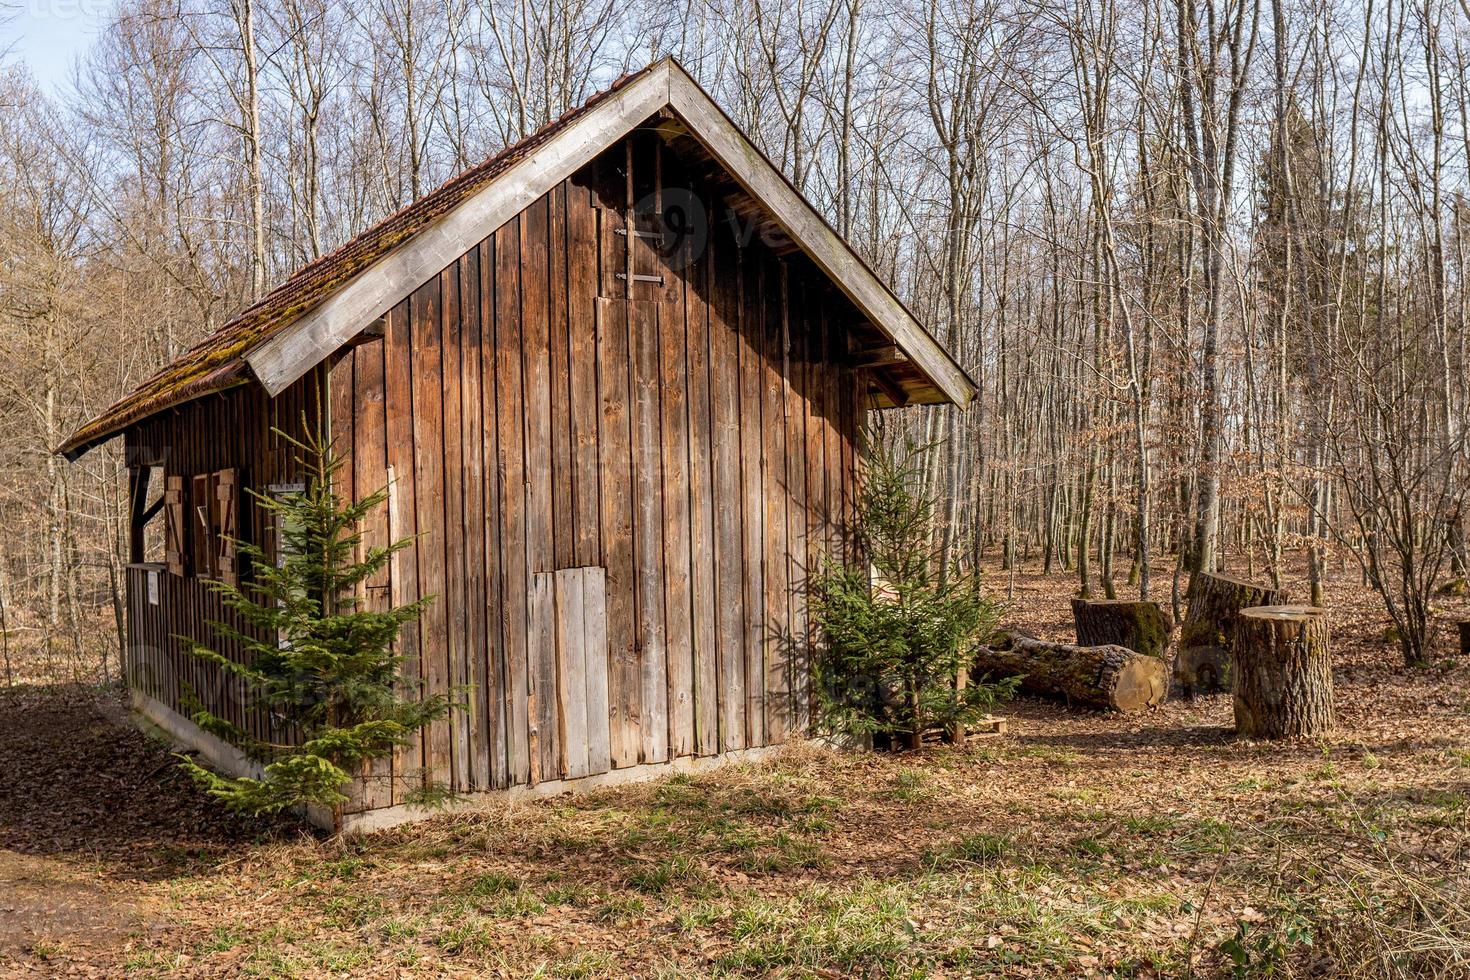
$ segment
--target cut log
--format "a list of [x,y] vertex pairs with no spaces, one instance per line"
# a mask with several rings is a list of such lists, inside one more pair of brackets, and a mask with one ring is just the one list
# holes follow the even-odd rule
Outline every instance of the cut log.
[[1458,621],[1459,641],[1459,652],[1462,657],[1470,657],[1470,621]]
[[1218,573],[1197,573],[1191,579],[1187,594],[1188,604],[1178,643],[1174,667],[1174,680],[1178,690],[1188,698],[1198,693],[1212,693],[1230,690],[1231,644],[1236,620],[1241,609],[1252,607],[1283,604],[1289,601],[1286,592],[1269,586]]
[[1078,646],[1118,645],[1144,655],[1162,658],[1166,653],[1173,624],[1171,618],[1158,603],[1150,601],[1122,600],[1088,600],[1075,598],[1071,601]]
[[1244,609],[1236,618],[1233,639],[1233,680],[1234,710],[1238,734],[1254,738],[1282,738],[1317,735],[1330,731],[1334,723],[1333,693],[1326,611],[1320,607],[1280,605]]
[[987,676],[993,680],[1021,676],[1021,690],[1034,694],[1124,713],[1136,712],[1161,703],[1167,695],[1167,672],[1162,659],[1141,655],[1118,645],[1084,646],[1048,642],[1013,634],[995,645],[978,647],[972,675],[977,679]]

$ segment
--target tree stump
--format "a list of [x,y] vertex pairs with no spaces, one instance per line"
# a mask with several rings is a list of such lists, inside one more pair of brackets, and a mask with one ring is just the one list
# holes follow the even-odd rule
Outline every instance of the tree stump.
[[978,647],[972,676],[997,679],[1021,676],[1021,689],[1031,693],[1124,713],[1136,712],[1158,704],[1167,696],[1167,672],[1162,659],[1141,655],[1118,645],[1084,646],[1048,642],[1013,634],[998,645]]
[[1289,602],[1286,591],[1223,574],[1202,572],[1191,577],[1187,595],[1188,604],[1178,643],[1174,666],[1174,683],[1187,698],[1197,694],[1230,691],[1231,647],[1236,619],[1243,608],[1281,604]]
[[1462,657],[1470,657],[1470,621],[1458,621],[1459,639],[1459,652]]
[[1173,624],[1171,618],[1158,603],[1150,601],[1116,600],[1086,600],[1075,598],[1071,601],[1078,646],[1119,645],[1143,655],[1162,658],[1166,653]]
[[1331,730],[1334,722],[1333,692],[1326,610],[1319,607],[1280,605],[1244,609],[1236,616],[1233,640],[1233,687],[1236,727],[1239,734],[1254,738],[1282,738],[1317,735]]

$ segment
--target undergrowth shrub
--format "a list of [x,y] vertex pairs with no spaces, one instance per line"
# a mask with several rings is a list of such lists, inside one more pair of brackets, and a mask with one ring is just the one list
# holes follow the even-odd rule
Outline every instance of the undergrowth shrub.
[[935,500],[921,492],[915,447],[907,444],[902,451],[882,447],[873,452],[865,469],[851,533],[854,545],[843,561],[829,562],[814,578],[811,602],[824,642],[814,653],[814,688],[821,720],[835,733],[864,736],[882,735],[915,750],[927,732],[960,728],[977,720],[1015,690],[1015,682],[958,684],[956,679],[968,673],[975,645],[988,637],[998,621],[998,607],[982,594],[979,575],[941,557]]
[[[251,569],[240,585],[217,581],[211,585],[244,628],[212,621],[215,636],[238,645],[246,655],[242,664],[205,645],[183,638],[191,655],[243,680],[247,710],[262,709],[273,719],[273,737],[266,741],[203,709],[193,715],[196,724],[267,763],[260,779],[226,777],[185,758],[183,766],[200,785],[232,809],[259,815],[311,804],[329,808],[339,822],[347,784],[373,760],[385,757],[427,725],[447,715],[453,706],[446,695],[417,696],[401,673],[402,659],[392,646],[403,627],[417,620],[433,596],[382,610],[364,608],[361,586],[385,568],[395,553],[413,543],[410,537],[379,547],[365,547],[360,531],[363,520],[387,499],[386,487],[352,502],[337,497],[332,480],[345,463],[320,432],[300,441],[277,430],[298,452],[297,463],[308,476],[302,492],[275,496],[250,492],[277,530],[273,555],[254,542],[238,541],[236,547]],[[424,780],[409,801],[429,804],[444,796],[443,787]]]

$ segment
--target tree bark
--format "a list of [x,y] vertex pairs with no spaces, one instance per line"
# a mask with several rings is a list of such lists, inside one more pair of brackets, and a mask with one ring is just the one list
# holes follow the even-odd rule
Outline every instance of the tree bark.
[[1085,647],[1044,641],[1022,636],[1013,635],[995,646],[977,648],[973,672],[977,679],[988,675],[992,679],[1022,676],[1021,689],[1030,693],[1123,713],[1134,713],[1161,703],[1167,695],[1167,673],[1163,661],[1114,645]]
[[1075,598],[1071,601],[1078,646],[1118,645],[1147,656],[1162,658],[1166,654],[1173,625],[1172,619],[1156,602],[1125,600],[1086,600]]
[[1267,585],[1217,573],[1201,572],[1192,576],[1189,584],[1187,613],[1181,631],[1174,667],[1174,681],[1179,690],[1189,697],[1199,694],[1230,690],[1231,647],[1235,623],[1241,610],[1249,607],[1281,604],[1289,601],[1286,592]]
[[1245,737],[1274,739],[1318,735],[1330,731],[1334,723],[1333,690],[1326,611],[1320,607],[1276,605],[1243,609],[1235,620],[1233,638],[1233,696],[1237,732]]

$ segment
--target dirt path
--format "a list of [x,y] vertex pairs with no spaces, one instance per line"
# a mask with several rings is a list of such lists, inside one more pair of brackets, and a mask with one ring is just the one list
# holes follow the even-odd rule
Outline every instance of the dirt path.
[[95,954],[110,959],[109,954],[162,923],[156,902],[97,872],[90,872],[57,859],[0,851],[0,963],[19,968],[29,963],[37,968],[60,957],[85,959]]
[[181,775],[169,748],[128,726],[120,693],[112,690],[24,687],[0,691],[0,972],[28,969],[48,972],[61,957],[81,967],[103,950],[104,961],[136,939],[168,928],[167,904],[152,883],[177,882],[253,841],[269,839],[279,826],[259,826],[222,814]]

